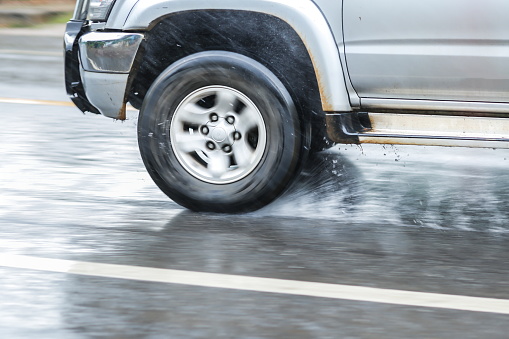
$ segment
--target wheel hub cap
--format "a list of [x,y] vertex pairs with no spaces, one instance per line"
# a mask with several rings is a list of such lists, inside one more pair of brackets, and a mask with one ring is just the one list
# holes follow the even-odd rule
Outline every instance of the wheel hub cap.
[[[227,143],[232,144],[232,140],[229,140],[231,136],[235,133],[235,129],[234,126],[230,125],[225,126],[225,123],[221,123],[215,126],[209,126],[211,140],[215,142],[220,143],[226,142]],[[225,121],[221,117],[220,121]],[[211,125],[210,123],[207,125]]]

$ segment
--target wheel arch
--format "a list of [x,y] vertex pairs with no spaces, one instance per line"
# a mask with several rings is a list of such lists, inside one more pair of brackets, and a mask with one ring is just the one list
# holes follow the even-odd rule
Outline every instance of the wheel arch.
[[[187,18],[188,23],[196,24],[196,16],[204,15],[212,18],[219,13],[227,14],[229,20],[233,20],[237,22],[237,38],[248,39],[257,38],[261,40],[266,39],[267,27],[273,25],[283,29],[279,34],[279,42],[284,43],[295,39],[288,35],[296,35],[304,49],[297,51],[300,55],[295,54],[295,49],[289,48],[283,57],[293,61],[305,52],[310,61],[311,69],[316,82],[322,111],[339,111],[344,112],[352,110],[345,81],[345,76],[336,42],[326,19],[320,10],[311,0],[256,0],[207,2],[206,8],[203,0],[154,0],[149,2],[143,1],[128,0],[120,9],[113,13],[112,18],[107,24],[107,28],[129,30],[148,30],[148,39],[153,39],[161,24],[173,21],[181,25],[186,23],[178,19]],[[204,25],[208,27],[210,33],[220,33],[233,40],[232,35],[225,31],[217,28],[224,25],[224,20],[219,22],[219,26],[205,21]],[[257,60],[272,69],[276,66],[265,60]],[[259,23],[255,31],[248,31],[254,21]],[[201,42],[202,48],[208,48],[195,51],[203,51],[212,48]],[[247,56],[254,56],[258,54],[251,49]],[[221,44],[217,42],[216,49],[221,49]],[[178,26],[174,24],[174,30],[179,30]],[[133,8],[129,11],[125,9],[129,6]],[[245,45],[243,50],[249,50]],[[339,12],[336,17],[341,17]],[[262,16],[264,21],[259,21]],[[191,28],[196,31],[196,26]],[[188,52],[193,50],[189,47]]]

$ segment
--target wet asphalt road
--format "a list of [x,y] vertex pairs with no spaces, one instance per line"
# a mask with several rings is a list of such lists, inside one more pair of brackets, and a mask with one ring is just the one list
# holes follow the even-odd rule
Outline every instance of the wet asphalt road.
[[[53,36],[31,37],[0,33],[0,239],[1,253],[46,258],[259,277],[499,299],[509,299],[509,150],[390,146],[341,146],[316,156],[291,190],[274,204],[252,214],[229,216],[192,213],[171,202],[157,189],[145,171],[137,149],[135,111],[127,122],[116,122],[100,116],[81,114],[76,108],[49,103],[9,103],[5,98],[67,101],[63,87],[61,38]],[[0,266],[0,338],[436,338],[507,338],[509,315],[336,299],[108,278]]]

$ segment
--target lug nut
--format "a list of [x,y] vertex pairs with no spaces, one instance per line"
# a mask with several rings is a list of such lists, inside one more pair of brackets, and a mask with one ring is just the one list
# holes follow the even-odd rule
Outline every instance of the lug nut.
[[214,143],[210,141],[206,143],[207,148],[210,150],[215,150],[216,147]]
[[242,137],[240,132],[234,132],[233,136],[234,140],[240,140],[241,138]]
[[223,147],[223,151],[227,153],[230,153],[232,151],[232,147],[230,145],[226,145]]
[[210,120],[213,122],[217,122],[219,120],[219,116],[215,113],[212,113],[210,116]]
[[209,128],[206,126],[202,126],[201,130],[202,134],[207,135],[209,132]]
[[232,125],[234,124],[235,120],[236,119],[232,116],[228,116],[226,119],[227,123],[231,124]]

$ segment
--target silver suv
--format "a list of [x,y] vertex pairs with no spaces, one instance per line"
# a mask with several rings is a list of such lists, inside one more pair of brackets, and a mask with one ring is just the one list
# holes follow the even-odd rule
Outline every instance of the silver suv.
[[126,102],[140,110],[138,128],[139,147],[146,167],[156,184],[174,201],[193,210],[221,212],[239,212],[257,209],[271,202],[287,187],[311,152],[316,152],[334,143],[368,143],[492,147],[509,147],[509,0],[470,1],[458,0],[407,1],[403,0],[113,0],[79,0],[73,18],[68,24],[65,38],[67,91],[76,105],[84,112],[99,113],[114,119],[125,119]]

